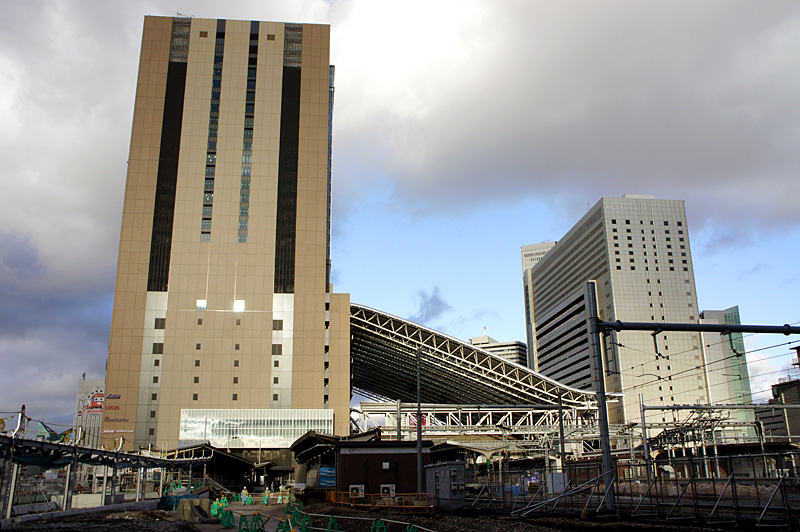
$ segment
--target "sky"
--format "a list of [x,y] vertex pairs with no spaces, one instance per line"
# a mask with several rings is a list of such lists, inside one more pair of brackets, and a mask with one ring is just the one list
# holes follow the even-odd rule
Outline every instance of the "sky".
[[[793,1],[682,0],[446,1],[312,0],[194,1],[6,0],[0,24],[0,258],[0,412],[13,412],[26,403],[28,416],[54,423],[71,423],[79,378],[103,379],[107,353],[127,159],[143,17],[148,14],[331,24],[331,61],[336,67],[333,146],[333,280],[336,292],[350,292],[352,301],[413,320],[464,340],[487,333],[499,341],[525,340],[520,246],[561,238],[598,199],[632,193],[685,201],[700,309],[739,307],[743,324],[800,323],[800,216],[797,209],[800,181],[800,3]],[[767,400],[770,385],[789,374],[794,353],[783,336],[755,335],[745,338],[755,399]]]

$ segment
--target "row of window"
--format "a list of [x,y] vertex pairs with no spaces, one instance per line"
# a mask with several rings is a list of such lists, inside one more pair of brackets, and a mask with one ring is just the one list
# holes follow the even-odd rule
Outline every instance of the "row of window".
[[[283,319],[273,319],[272,324],[272,331],[283,331]],[[165,329],[166,322],[166,318],[155,318],[154,329],[161,330]],[[197,322],[198,327],[203,325],[203,319],[198,317]],[[241,320],[237,318],[237,325],[241,325]],[[205,310],[205,303],[202,309],[197,310]],[[326,328],[330,323],[326,321]],[[238,350],[238,343],[237,348]]]
[[219,116],[219,105],[221,94],[223,58],[224,57],[225,35],[223,31],[218,31],[216,36],[215,51],[215,60],[212,75],[212,83],[208,133],[205,178],[201,224],[201,242],[210,242],[212,227],[213,197],[215,180],[217,135]]
[[[258,33],[251,33],[250,40],[245,108],[245,123],[243,133],[242,168],[241,172],[239,217],[238,232],[238,243],[247,243],[249,216],[250,182],[252,158],[252,145],[256,92],[258,45]],[[254,24],[250,31],[258,32],[258,27]]]
[[[626,218],[625,222],[626,226],[631,224],[631,220]],[[663,222],[664,227],[665,226],[669,226],[669,221],[665,220]],[[612,218],[611,223],[613,224],[617,224],[617,220]],[[682,226],[682,221],[678,221],[676,222],[677,226]],[[639,222],[640,226],[644,224],[643,220],[640,220]],[[654,220],[650,220],[650,225],[654,224]]]
[[[152,345],[152,354],[164,354],[164,342],[154,342]],[[272,355],[278,356],[282,355],[282,344],[272,344]],[[202,343],[196,343],[196,350],[202,350]],[[236,343],[238,344],[234,344],[234,350],[240,350],[240,344]],[[235,360],[233,365],[238,366],[238,360]],[[327,345],[325,351],[327,353],[329,348]],[[157,359],[155,365],[158,366],[158,361]]]
[[[199,393],[192,393],[192,401],[199,401]],[[279,394],[273,392],[272,397],[272,401],[278,401],[279,397]],[[236,393],[232,394],[232,401],[238,401],[238,395],[239,394]],[[157,400],[157,393],[153,393],[151,397],[152,402]],[[155,411],[151,411],[150,418],[155,418]],[[150,430],[150,435],[154,435],[154,430],[152,427]]]

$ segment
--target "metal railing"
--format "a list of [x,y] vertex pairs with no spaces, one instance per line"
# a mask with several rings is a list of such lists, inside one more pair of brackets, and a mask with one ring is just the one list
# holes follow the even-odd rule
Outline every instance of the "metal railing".
[[329,504],[362,509],[390,509],[396,511],[418,511],[433,512],[434,495],[425,493],[385,494],[367,494],[331,491],[327,493],[326,500]]

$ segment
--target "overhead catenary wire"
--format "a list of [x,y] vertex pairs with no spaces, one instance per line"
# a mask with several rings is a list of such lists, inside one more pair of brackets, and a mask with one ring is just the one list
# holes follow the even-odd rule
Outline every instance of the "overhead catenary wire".
[[[795,340],[743,352],[741,355],[734,354],[714,361],[693,366],[689,368],[673,373],[667,377],[660,377],[655,380],[637,384],[620,390],[621,393],[644,387],[657,382],[665,381],[673,381],[694,376],[690,375],[677,379],[674,377],[681,375],[700,369],[707,369],[711,364],[715,364],[733,358],[738,358],[748,353],[757,352],[775,348],[794,343],[800,342],[800,340]],[[762,361],[787,356],[787,352],[782,354],[757,360]]]

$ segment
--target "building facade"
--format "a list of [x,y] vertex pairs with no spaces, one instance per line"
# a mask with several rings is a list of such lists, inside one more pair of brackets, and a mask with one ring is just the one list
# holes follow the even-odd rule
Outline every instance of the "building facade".
[[[731,333],[727,335],[716,333],[702,333],[702,341],[704,356],[704,364],[708,383],[709,399],[710,404],[752,404],[751,391],[743,337],[741,333]],[[700,323],[721,325],[728,324],[741,325],[738,305],[721,311],[705,310],[700,313]],[[739,411],[742,415],[747,415],[748,420],[753,421],[752,411]]]
[[114,410],[106,412],[104,408],[104,380],[98,379],[86,380],[85,376],[79,381],[76,405],[76,412],[73,424],[73,438],[78,438],[82,446],[95,447],[99,446],[101,440],[102,420],[104,416],[114,415]]
[[765,438],[769,441],[800,443],[800,409],[796,408],[786,409],[777,407],[784,405],[800,405],[800,378],[792,377],[780,378],[778,383],[772,386],[772,399],[762,408],[755,410],[755,415],[761,425]]
[[125,437],[125,447],[173,448],[181,441],[209,440],[214,445],[232,447],[281,447],[291,436],[291,426],[342,433],[349,430],[350,371],[349,364],[349,294],[334,294],[329,281],[330,263],[331,145],[334,68],[329,64],[329,27],[324,25],[147,16],[144,23],[123,214],[106,383],[106,408],[115,407],[115,415],[103,419],[106,438]]
[[[587,282],[594,281],[600,318],[607,321],[697,323],[699,316],[684,204],[677,200],[658,200],[651,196],[627,194],[621,198],[603,198],[560,240],[531,267],[523,271],[527,324],[531,336],[528,347],[531,364],[534,369],[563,383],[585,389],[592,389],[595,371],[592,362],[589,338]],[[707,403],[708,397],[702,363],[702,353],[699,333],[670,332],[652,335],[648,332],[625,331],[611,334],[605,343],[606,389],[622,396],[608,404],[611,423],[640,420],[639,394],[648,406]],[[672,420],[672,414],[651,412],[647,417],[653,421]]]

